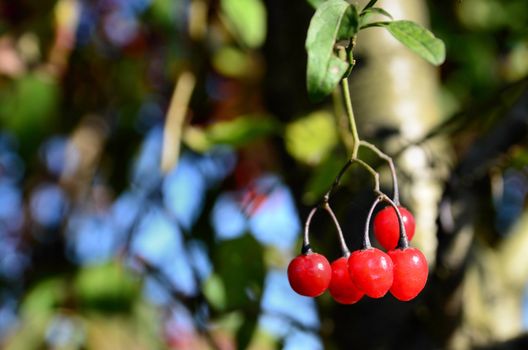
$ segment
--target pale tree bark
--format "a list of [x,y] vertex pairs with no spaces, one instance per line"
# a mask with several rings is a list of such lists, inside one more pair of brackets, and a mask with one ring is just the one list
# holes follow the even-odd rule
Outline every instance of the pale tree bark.
[[[335,314],[356,331],[340,337],[338,342],[342,345],[354,343],[368,348],[411,349],[447,348],[454,349],[469,349],[479,346],[486,348],[516,348],[526,340],[518,337],[522,331],[522,297],[528,275],[528,219],[526,212],[506,237],[497,244],[485,238],[493,235],[493,213],[489,190],[489,172],[496,160],[526,136],[526,114],[528,97],[520,97],[519,102],[490,133],[474,141],[454,167],[453,153],[447,133],[438,133],[431,139],[424,137],[443,121],[438,101],[439,81],[437,69],[409,51],[381,28],[367,29],[358,36],[356,53],[357,65],[351,76],[351,94],[361,137],[378,144],[389,154],[400,154],[395,160],[399,170],[402,201],[415,215],[417,225],[415,239],[411,243],[424,251],[430,264],[430,277],[425,292],[413,303],[401,305],[391,300],[367,301],[364,309],[358,304],[351,317],[339,311]],[[409,19],[428,27],[428,16],[425,1],[416,0],[378,1],[379,6],[385,9],[397,19]],[[386,190],[390,192],[390,178],[385,173],[384,180]],[[370,315],[359,322],[354,317]],[[381,328],[385,331],[376,333],[375,328]],[[518,138],[510,137],[514,131]],[[368,1],[360,1],[361,7]]]
[[[361,32],[358,38],[357,57],[359,69],[352,72],[351,79],[351,88],[353,103],[363,137],[370,138],[382,135],[388,136],[380,139],[382,147],[390,154],[396,153],[403,147],[423,138],[441,119],[437,98],[439,87],[438,70],[406,48],[382,28],[372,28]],[[417,223],[416,236],[413,243],[424,251],[430,263],[434,263],[436,244],[436,220],[443,181],[447,174],[445,166],[450,157],[444,139],[438,138],[426,144],[407,147],[396,161],[400,173],[402,198],[405,205],[412,209]],[[425,2],[420,0],[378,1],[379,6],[387,10],[396,19],[409,19],[428,27],[428,15]],[[390,178],[386,177],[385,183],[390,185]],[[368,1],[362,1],[362,6]]]

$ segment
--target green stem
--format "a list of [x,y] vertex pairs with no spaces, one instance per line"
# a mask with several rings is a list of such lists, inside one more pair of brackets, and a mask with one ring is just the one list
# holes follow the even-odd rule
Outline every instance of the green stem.
[[310,225],[313,217],[318,209],[323,209],[328,213],[332,220],[336,228],[338,235],[338,237],[341,247],[343,257],[347,257],[351,254],[346,244],[342,230],[340,226],[339,222],[336,217],[328,202],[324,202],[319,206],[314,207],[310,212],[306,220],[304,230],[303,245],[300,253],[304,255],[313,253],[309,240],[309,235]]
[[338,221],[333,211],[330,206],[326,201],[322,206],[322,207],[330,216],[335,224],[338,235],[338,237],[341,247],[342,254],[343,256],[348,258],[350,254],[350,252],[346,244],[342,230]]
[[343,93],[347,115],[349,120],[349,125],[351,130],[353,141],[352,159],[357,158],[360,143],[360,139],[358,133],[354,115],[350,94],[348,82],[348,78],[344,77],[341,81],[341,85]]
[[397,176],[395,167],[392,158],[383,152],[374,145],[366,141],[362,140],[360,142],[360,146],[364,146],[364,147],[368,148],[379,156],[379,157],[387,162],[389,166],[391,174],[393,185],[393,200],[397,206],[400,204],[399,199],[399,193]]

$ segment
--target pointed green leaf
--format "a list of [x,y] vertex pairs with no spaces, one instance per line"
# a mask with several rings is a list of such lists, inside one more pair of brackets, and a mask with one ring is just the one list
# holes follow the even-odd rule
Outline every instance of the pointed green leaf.
[[336,146],[338,137],[333,115],[326,111],[316,111],[304,117],[287,124],[284,137],[288,153],[296,159],[307,164],[316,165],[320,163],[332,150]]
[[439,65],[443,63],[445,59],[445,46],[442,40],[435,37],[431,32],[412,21],[401,20],[399,21],[386,22],[383,26],[399,41],[411,50],[429,62],[434,65]]
[[393,19],[392,15],[382,8],[374,7],[366,10],[361,13],[360,16],[364,16],[373,14],[377,14]]
[[359,16],[357,10],[355,6],[349,6],[346,10],[343,16],[340,24],[336,40],[346,40],[354,36],[358,32],[359,24]]
[[342,60],[337,57],[334,52],[334,45],[337,40],[349,38],[357,33],[359,20],[356,8],[343,0],[328,0],[318,7],[310,23],[306,43],[306,48],[308,53],[307,82],[308,93],[311,99],[315,100],[319,100],[333,91],[349,67],[349,63]]
[[221,0],[221,10],[226,17],[231,30],[235,33],[244,44],[251,48],[256,48],[262,45],[266,36],[266,9],[264,3],[260,0]]
[[364,9],[359,16],[359,24],[360,30],[366,28],[373,26],[375,26],[374,23],[378,24],[379,23],[386,23],[384,22],[371,22],[372,18],[377,16],[374,15],[379,15],[387,17],[392,20],[393,19],[392,15],[383,9],[381,8],[375,7],[371,7],[373,8]]

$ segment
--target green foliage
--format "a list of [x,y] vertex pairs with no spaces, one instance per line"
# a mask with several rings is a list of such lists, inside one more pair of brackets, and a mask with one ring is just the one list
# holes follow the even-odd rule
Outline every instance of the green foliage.
[[218,274],[222,279],[225,290],[226,308],[230,310],[239,308],[243,309],[253,306],[257,306],[260,296],[265,273],[265,269],[263,259],[263,247],[250,235],[244,235],[242,237],[223,242],[216,247],[216,254],[214,258],[214,264]]
[[34,136],[35,132],[40,133],[43,128],[51,122],[57,111],[59,99],[59,93],[57,84],[49,75],[32,73],[21,77],[13,82],[13,88],[0,96],[0,115],[5,126],[19,135],[24,136],[27,132]]
[[261,0],[221,0],[221,8],[227,19],[233,32],[241,41],[245,45],[250,48],[257,48],[263,44],[266,36],[266,10],[264,5]]
[[392,20],[393,19],[392,15],[385,10],[381,8],[376,7],[372,7],[362,11],[360,14],[360,28],[363,27],[369,23],[369,20],[371,16],[376,15],[380,15],[386,17],[387,17]]
[[324,2],[327,0],[307,0],[308,3],[314,8],[316,8]]
[[213,55],[212,59],[212,63],[216,71],[227,77],[232,77],[236,78],[241,77],[248,76],[252,73],[251,70],[251,60],[243,51],[238,49],[234,47],[226,47],[221,48]]
[[184,136],[187,145],[197,151],[205,151],[216,145],[229,145],[235,147],[240,147],[259,138],[278,132],[279,126],[276,121],[266,116],[241,116],[232,120],[226,121],[219,121],[204,129],[192,128],[188,128]]
[[156,24],[166,28],[171,28],[174,24],[174,20],[173,16],[174,10],[173,6],[176,4],[170,0],[153,0],[149,10],[151,17],[152,24]]
[[[435,37],[430,31],[411,21],[370,22],[370,18],[374,15],[380,15],[392,19],[391,15],[386,10],[374,6],[377,1],[373,0],[368,3],[359,14],[355,6],[343,0],[330,0],[325,2],[317,1],[308,1],[316,9],[309,26],[306,42],[306,49],[308,54],[307,75],[307,88],[309,97],[316,102],[332,92],[343,77],[348,72],[353,61],[351,52],[353,48],[352,41],[359,30],[375,26],[386,28],[394,37],[411,50],[432,64],[439,65],[445,60],[445,46],[443,42]],[[335,47],[340,40],[350,40],[342,48],[344,53],[336,54]]]
[[303,202],[310,205],[316,204],[329,188],[335,178],[336,174],[338,174],[343,165],[342,159],[335,157],[329,156],[321,162],[319,166],[314,169],[311,176],[308,180],[304,189]]
[[318,7],[310,23],[306,41],[306,48],[308,53],[307,76],[307,86],[309,97],[315,101],[320,100],[327,95],[332,92],[349,68],[349,62],[343,60],[336,55],[334,51],[334,45],[337,40],[349,39],[357,33],[359,25],[359,19],[356,7],[343,0],[329,0]]
[[285,131],[285,136],[286,148],[291,156],[302,162],[313,165],[319,164],[337,144],[337,133],[333,116],[331,113],[324,111],[316,111],[287,125]]
[[226,298],[225,287],[222,278],[217,274],[212,274],[205,282],[203,285],[203,293],[207,300],[210,305],[217,310],[225,310],[227,303]]
[[399,41],[411,50],[429,62],[434,65],[439,65],[444,62],[446,53],[443,41],[435,37],[434,34],[414,22],[405,20],[393,21],[381,24],[384,27]]
[[117,312],[129,310],[135,298],[139,292],[139,281],[134,280],[127,270],[116,261],[101,265],[89,266],[81,269],[75,279],[73,287],[80,304],[85,308],[102,312]]
[[52,279],[45,279],[34,286],[27,294],[21,306],[21,313],[29,317],[34,317],[37,315],[48,315],[52,313],[55,308],[59,306],[59,305],[66,296],[66,292],[65,288],[66,284],[64,280],[60,278],[56,278]]

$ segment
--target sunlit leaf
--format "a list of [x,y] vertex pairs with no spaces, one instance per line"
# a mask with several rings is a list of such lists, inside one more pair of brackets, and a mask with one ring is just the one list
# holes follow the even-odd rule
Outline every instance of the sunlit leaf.
[[203,286],[203,293],[207,300],[210,305],[218,310],[224,310],[226,306],[226,296],[224,284],[220,276],[216,274],[212,274],[205,282]]
[[50,76],[43,74],[30,74],[20,78],[14,82],[13,89],[0,96],[0,115],[5,126],[21,135],[31,132],[31,136],[35,138],[35,132],[39,133],[52,125],[51,121],[57,111],[59,99],[59,92],[57,83]]
[[335,146],[337,142],[337,133],[333,116],[329,113],[325,111],[318,111],[291,123],[286,126],[285,136],[286,148],[291,156],[302,162],[313,165],[320,163],[324,158]]
[[129,309],[134,298],[138,295],[139,287],[138,281],[134,280],[127,270],[117,262],[112,262],[107,264],[101,265],[88,266],[81,269],[74,282],[74,289],[81,305],[86,308],[103,312],[117,312]]
[[411,50],[429,62],[434,65],[439,65],[444,62],[446,53],[443,41],[435,37],[431,32],[414,22],[405,20],[393,21],[382,24],[395,38]]
[[221,8],[232,29],[245,45],[251,48],[256,48],[262,45],[266,36],[266,10],[262,0],[221,0]]
[[21,310],[22,314],[30,316],[49,314],[58,306],[60,302],[65,296],[65,281],[58,279],[46,279],[39,283],[28,292],[21,306]]
[[250,58],[243,52],[233,47],[222,47],[213,55],[212,59],[212,63],[215,69],[220,73],[225,76],[230,77],[241,77],[251,74],[251,62]]
[[307,77],[307,87],[310,98],[314,100],[319,100],[331,93],[342,78],[350,64],[338,58],[334,52],[334,45],[337,40],[349,38],[357,33],[359,20],[356,7],[343,0],[329,0],[318,7],[310,23],[306,41],[306,47],[308,54]]
[[206,151],[215,145],[229,145],[235,147],[241,147],[259,138],[278,132],[279,126],[275,120],[266,116],[242,116],[231,120],[217,122],[205,129],[201,129],[194,127],[187,127],[183,136],[187,145],[197,151]]

